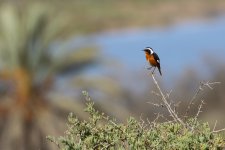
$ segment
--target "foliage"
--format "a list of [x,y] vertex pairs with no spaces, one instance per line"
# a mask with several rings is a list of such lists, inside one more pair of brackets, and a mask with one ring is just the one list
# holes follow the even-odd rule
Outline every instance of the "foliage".
[[145,121],[142,119],[139,121],[131,117],[127,120],[126,124],[117,123],[115,119],[111,119],[103,113],[101,113],[94,108],[94,102],[90,98],[87,92],[83,92],[86,98],[87,102],[85,111],[89,113],[90,117],[88,121],[81,121],[75,116],[71,113],[68,117],[68,128],[66,131],[64,136],[57,138],[49,136],[48,135],[47,139],[57,144],[58,148],[64,150],[92,149],[222,149],[225,145],[224,139],[217,133],[211,131],[208,123],[204,123],[197,121],[197,119],[190,118],[189,120],[185,122],[185,126],[181,123],[174,121],[168,121],[161,123],[157,122],[158,117],[153,121]]
[[[64,107],[56,101],[51,101],[49,94],[55,88],[56,78],[67,72],[79,73],[94,64],[97,64],[96,59],[97,59],[98,51],[86,43],[85,48],[79,48],[66,46],[67,39],[61,35],[70,23],[66,20],[64,16],[51,16],[54,12],[51,5],[45,5],[41,3],[34,3],[24,6],[22,4],[16,5],[11,3],[1,4],[0,15],[0,81],[6,83],[0,86],[6,88],[6,94],[0,94],[1,101],[0,102],[0,149],[15,149],[19,150],[42,149],[51,149],[51,147],[42,141],[47,132],[57,133],[60,131],[62,120],[58,114],[66,113],[70,112],[69,107],[65,107],[65,104],[70,105],[70,107],[79,106],[79,102],[71,104],[67,104],[70,102],[64,101]],[[50,124],[44,125],[43,120],[48,120],[51,122],[58,121],[58,124]],[[59,43],[64,46],[58,47]]]
[[[57,16],[62,16],[70,22],[68,28],[64,29],[64,34],[67,35],[69,34],[72,35],[74,30],[78,34],[89,33],[94,33],[100,31],[106,31],[110,29],[117,29],[131,27],[145,27],[162,25],[166,25],[185,19],[198,19],[204,17],[212,17],[214,16],[224,12],[224,7],[225,2],[221,0],[202,0],[196,1],[174,0],[141,0],[137,1],[133,0],[127,1],[115,0],[111,1],[97,0],[85,0],[87,1],[77,0],[72,1],[70,0],[66,0],[62,1],[58,0],[47,0],[43,1],[33,0],[24,0],[19,2],[15,1],[9,1],[15,4],[18,4],[22,7],[27,7],[31,3],[39,1],[45,5],[49,5],[53,6],[56,11],[51,17],[54,18]],[[5,1],[1,0],[0,5]]]
[[43,4],[35,3],[24,9],[22,11],[17,7],[13,5],[3,5],[0,14],[0,58],[1,70],[10,70],[21,69],[28,73],[34,83],[40,84],[45,79],[54,74],[58,74],[62,73],[67,69],[72,67],[78,70],[85,68],[90,64],[93,63],[97,53],[94,49],[87,46],[87,48],[74,50],[73,48],[64,47],[56,49],[54,46],[57,43],[65,41],[61,35],[68,26],[69,22],[64,19],[64,16],[52,17],[50,16],[54,12],[49,5],[45,6]]

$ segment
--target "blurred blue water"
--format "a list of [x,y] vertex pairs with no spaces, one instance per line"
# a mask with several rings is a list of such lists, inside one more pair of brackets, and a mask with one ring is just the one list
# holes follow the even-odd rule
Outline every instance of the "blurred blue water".
[[204,20],[188,22],[182,23],[167,27],[155,28],[134,29],[130,29],[115,31],[107,32],[76,38],[72,40],[73,45],[78,45],[82,43],[91,43],[95,44],[101,48],[103,52],[103,55],[109,57],[107,58],[115,59],[131,70],[138,70],[143,69],[146,64],[144,55],[142,51],[141,51],[144,47],[149,46],[153,48],[158,54],[161,60],[161,64],[163,73],[170,74],[180,74],[188,67],[196,69],[205,74],[206,63],[203,62],[203,58],[206,56],[214,57],[215,61],[224,61],[225,51],[225,16],[224,16],[209,20]]
[[121,31],[112,33],[106,33],[98,35],[96,38],[97,43],[103,47],[101,48],[107,52],[107,53],[121,61],[129,67],[135,68],[140,66],[143,62],[144,57],[140,50],[147,46],[152,47],[157,52],[161,59],[162,67],[167,69],[175,73],[179,73],[188,66],[193,67],[200,68],[204,67],[202,63],[201,64],[202,60],[205,55],[213,55],[217,58],[223,60],[225,55],[225,18],[221,17],[214,20],[208,21],[196,22],[179,24],[174,26],[163,28],[148,29],[134,30]]

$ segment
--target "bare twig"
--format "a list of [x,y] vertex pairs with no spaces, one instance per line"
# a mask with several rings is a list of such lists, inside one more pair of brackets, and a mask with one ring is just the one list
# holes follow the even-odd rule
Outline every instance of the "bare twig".
[[215,131],[217,123],[217,121],[216,119],[213,129],[213,133]]
[[167,119],[167,118],[163,116],[163,114],[158,113],[157,112],[156,117],[151,123],[149,120],[147,120],[149,125],[150,125],[151,128],[151,126],[155,127],[157,125],[157,121],[158,121],[160,117],[166,121],[167,122],[173,122]]
[[169,91],[171,92],[166,93],[167,98],[169,98],[172,92],[172,90]]
[[205,86],[206,86],[212,90],[213,88],[212,89],[211,85],[220,84],[222,82],[211,82],[207,81],[205,84]]
[[167,122],[173,122],[169,120],[162,114],[159,114],[159,118],[160,117],[166,121]]
[[148,124],[152,124],[151,123],[148,117],[147,120]]
[[142,115],[141,113],[140,119],[139,126],[142,130],[146,128],[148,125],[149,124],[146,124],[142,117]]
[[212,82],[206,81],[208,82],[200,82],[200,84],[194,95],[190,101],[190,102],[186,110],[185,116],[183,117],[187,118],[188,116],[189,110],[190,112],[191,107],[194,103],[194,101],[200,93],[200,92],[204,90],[204,87],[207,87],[212,90],[213,88],[212,89],[211,85],[220,84],[220,82]]
[[154,91],[151,91],[151,93],[159,97],[160,97],[162,96],[158,93]]
[[217,133],[220,132],[225,131],[225,128],[219,130],[213,131],[213,133]]
[[154,76],[154,74],[151,74],[151,75],[153,79],[154,83],[159,91],[160,95],[161,95],[162,101],[165,105],[168,111],[172,117],[175,121],[180,123],[184,126],[185,126],[184,122],[180,119],[176,113],[171,107],[171,106],[168,102],[167,98],[163,93],[157,81]]
[[152,123],[154,123],[159,119],[160,115],[158,112],[157,115],[155,119],[154,119]]
[[189,104],[186,110],[185,117],[186,119],[188,116],[188,114],[190,110],[191,106],[191,105],[195,104],[193,103],[197,96],[200,92],[201,91],[203,90],[204,83],[202,82],[200,82],[200,85],[196,91]]
[[178,101],[178,102],[174,104],[175,109],[176,108],[180,106],[179,105],[181,104],[181,101]]
[[216,133],[220,132],[225,131],[225,128],[219,130],[215,130],[217,125],[217,120],[216,120],[214,125],[212,133]]
[[157,103],[147,102],[147,103],[152,105],[156,107],[163,107],[165,106],[161,103],[159,104]]
[[203,99],[202,101],[201,99],[201,104],[199,105],[198,110],[195,116],[195,120],[197,120],[197,118],[198,118],[200,113],[202,112],[203,104],[205,104]]

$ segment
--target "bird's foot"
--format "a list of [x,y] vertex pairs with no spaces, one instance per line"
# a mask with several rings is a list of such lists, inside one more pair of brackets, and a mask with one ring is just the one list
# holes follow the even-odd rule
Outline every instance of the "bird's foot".
[[150,70],[153,68],[151,67],[146,68],[149,70]]
[[152,72],[152,74],[154,74],[155,68],[156,68],[155,66]]

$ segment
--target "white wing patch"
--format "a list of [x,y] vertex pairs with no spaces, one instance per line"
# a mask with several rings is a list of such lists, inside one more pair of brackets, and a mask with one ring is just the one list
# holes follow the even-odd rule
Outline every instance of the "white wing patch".
[[153,54],[154,53],[152,49],[150,49],[151,54]]

